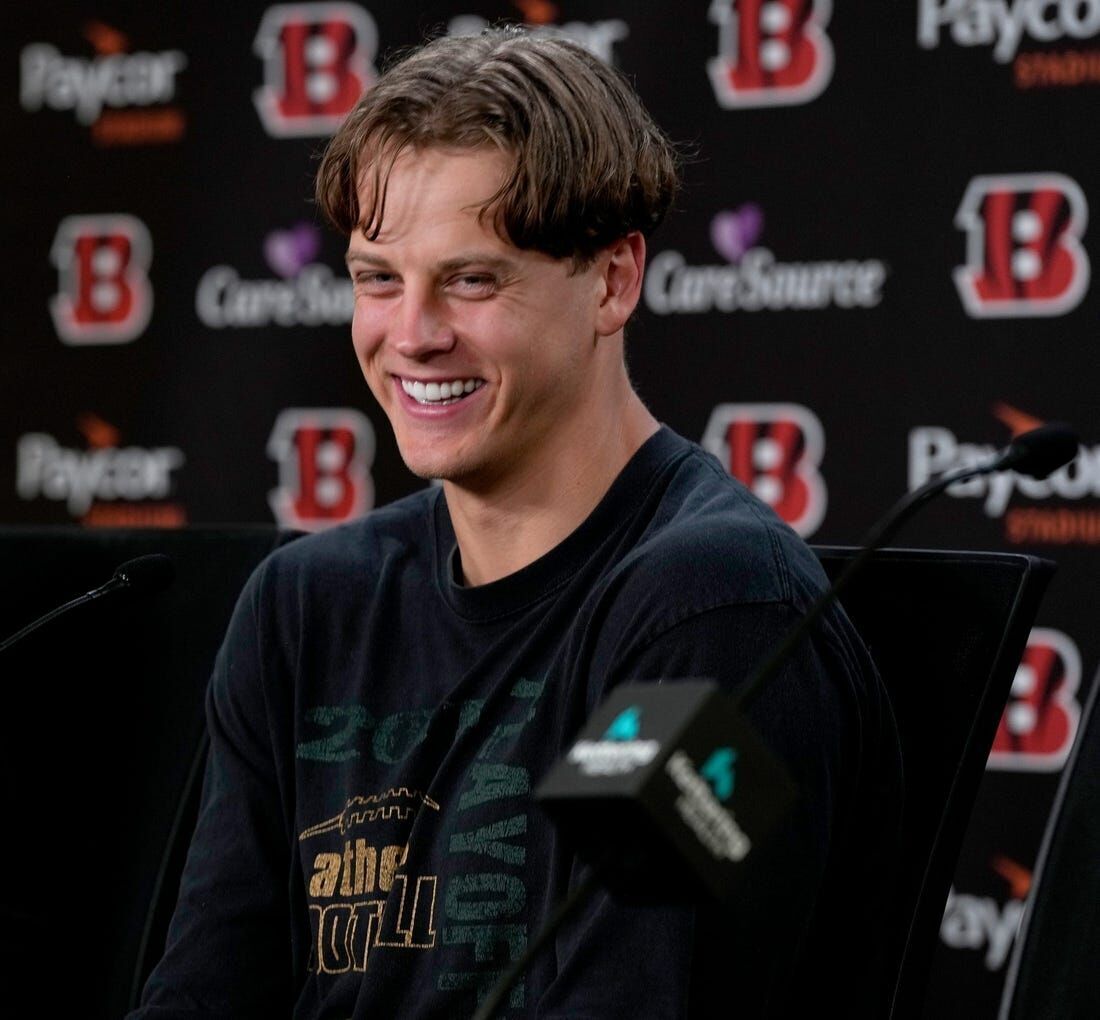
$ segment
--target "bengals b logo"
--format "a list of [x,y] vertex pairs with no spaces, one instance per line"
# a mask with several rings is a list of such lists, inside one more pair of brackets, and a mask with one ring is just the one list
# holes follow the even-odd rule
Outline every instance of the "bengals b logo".
[[703,447],[716,456],[726,469],[765,502],[801,536],[807,537],[817,529],[824,516],[827,500],[826,486],[819,469],[824,452],[824,432],[818,418],[804,406],[790,404],[721,404],[712,413],[702,440]]
[[989,769],[1046,772],[1060,770],[1067,758],[1078,728],[1080,712],[1077,696],[1081,674],[1080,655],[1073,641],[1061,631],[1045,628],[1034,628],[1015,676],[1007,704],[1002,715],[988,762]]
[[254,44],[254,51],[264,62],[264,85],[255,92],[254,101],[266,131],[274,137],[317,136],[331,134],[377,76],[373,65],[378,43],[376,26],[369,13],[355,4],[337,2],[276,5],[265,11]]
[[51,248],[51,259],[59,272],[59,290],[49,304],[57,333],[63,342],[71,345],[124,343],[134,340],[146,329],[152,313],[152,289],[147,275],[152,256],[152,244],[149,232],[140,220],[125,214],[69,216],[60,223]]
[[719,55],[708,62],[708,70],[719,104],[727,108],[801,104],[816,98],[827,86],[833,71],[833,48],[824,30],[831,14],[831,0],[713,0],[708,17],[719,26]]
[[1090,263],[1080,241],[1087,222],[1087,204],[1083,193],[1075,181],[1061,174],[1038,173],[1016,175],[976,177],[970,182],[956,216],[955,225],[967,234],[967,264],[954,270],[955,282],[967,313],[973,317],[1012,317],[1061,315],[1073,309],[1082,299],[1089,283]]
[[269,494],[269,503],[278,523],[285,527],[309,531],[316,531],[360,516],[373,506],[374,490],[370,470],[375,451],[375,435],[369,420],[357,410],[342,408],[322,409],[286,409],[279,414],[268,442],[267,453],[279,466],[279,486]]

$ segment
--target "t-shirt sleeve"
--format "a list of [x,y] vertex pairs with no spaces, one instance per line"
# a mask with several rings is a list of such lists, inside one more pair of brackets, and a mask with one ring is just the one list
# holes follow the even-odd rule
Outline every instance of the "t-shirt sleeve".
[[241,595],[217,658],[207,696],[206,711],[210,745],[197,824],[184,869],[178,903],[169,929],[166,952],[146,983],[141,1006],[128,1020],[166,1020],[178,1017],[241,1020],[289,1015],[292,1001],[288,901],[288,845],[268,722],[269,708],[265,695],[264,630],[259,611],[260,574],[255,574]]
[[[801,953],[830,854],[835,851],[834,831],[846,806],[858,728],[854,687],[859,683],[846,643],[821,634],[797,647],[789,661],[745,713],[750,724],[787,769],[799,792],[793,811],[751,859],[733,905],[727,908],[708,903],[667,907],[625,907],[601,892],[578,918],[568,923],[557,941],[557,977],[539,1003],[538,1017],[665,1018],[733,1015],[761,1016],[784,1011],[788,979]],[[721,606],[689,617],[635,648],[610,673],[608,686],[629,682],[715,679],[729,692],[737,691],[798,616],[783,602]],[[679,861],[668,859],[651,879],[657,892]],[[717,988],[726,989],[720,1001],[712,998]]]

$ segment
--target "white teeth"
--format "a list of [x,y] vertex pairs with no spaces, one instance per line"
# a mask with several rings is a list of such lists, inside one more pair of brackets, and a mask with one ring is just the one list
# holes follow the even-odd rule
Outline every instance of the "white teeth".
[[401,384],[404,391],[420,403],[429,404],[452,403],[471,393],[485,383],[482,379],[455,380],[444,383],[412,381],[401,378]]

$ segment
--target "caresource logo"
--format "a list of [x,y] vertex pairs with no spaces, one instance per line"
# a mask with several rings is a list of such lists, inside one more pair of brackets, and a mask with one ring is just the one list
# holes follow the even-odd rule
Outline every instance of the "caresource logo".
[[203,274],[196,291],[195,308],[200,322],[212,329],[345,325],[351,322],[354,309],[354,297],[352,283],[342,273],[339,277],[327,266],[314,261],[321,248],[321,233],[315,225],[302,221],[288,228],[272,231],[264,240],[263,255],[275,278],[242,279],[237,269],[225,264],[212,267]]
[[53,241],[50,256],[59,274],[58,291],[50,301],[50,310],[59,338],[70,345],[115,344],[133,341],[143,333],[151,317],[153,296],[148,274],[152,256],[152,241],[147,227],[135,217],[125,214],[70,216],[61,221]]
[[179,50],[126,52],[131,44],[123,32],[96,20],[87,24],[83,32],[96,51],[95,57],[65,56],[54,45],[43,42],[29,43],[20,53],[20,105],[31,114],[44,108],[61,112],[71,111],[79,124],[89,127],[94,141],[102,145],[125,145],[176,141],[184,134],[185,120],[182,110],[169,105],[176,97],[176,77],[187,65],[186,55]]
[[17,440],[16,492],[20,499],[28,502],[42,500],[63,504],[71,517],[86,526],[180,526],[186,523],[186,513],[180,504],[162,502],[174,492],[175,474],[186,460],[182,449],[172,446],[142,447],[122,444],[119,430],[95,414],[83,414],[77,422],[88,446],[84,449],[63,446],[54,436],[44,432],[26,433]]
[[278,463],[279,485],[269,493],[269,504],[278,523],[285,527],[315,532],[360,516],[373,507],[374,488],[370,470],[375,454],[375,434],[370,422],[360,411],[347,408],[322,408],[318,409],[286,409],[278,415],[267,445],[267,454]]
[[1015,675],[1008,701],[1001,718],[987,766],[991,770],[1035,772],[1052,772],[1061,769],[1067,759],[1079,725],[1081,712],[1077,697],[1081,675],[1081,658],[1075,643],[1062,631],[1046,628],[1033,628],[1024,654]]
[[723,264],[692,265],[680,251],[666,250],[655,255],[646,272],[643,294],[647,307],[656,314],[698,314],[710,312],[815,310],[831,307],[845,309],[874,307],[882,301],[882,290],[888,271],[884,262],[876,259],[779,262],[771,250],[758,244],[764,228],[764,212],[760,206],[750,201],[734,209],[722,210],[713,217],[710,227],[710,241],[716,252],[727,261]]
[[378,78],[373,62],[378,48],[378,32],[371,14],[355,4],[335,2],[275,5],[264,13],[254,43],[254,51],[264,64],[264,85],[255,91],[254,102],[266,132],[273,137],[323,136],[333,133],[367,88]]
[[832,0],[712,0],[708,18],[719,26],[719,55],[708,61],[707,68],[718,103],[725,108],[737,108],[803,104],[819,96],[827,86],[832,75],[834,58],[832,45],[824,30],[831,16]]
[[824,430],[818,418],[806,407],[794,404],[721,404],[713,409],[700,445],[716,457],[728,471],[768,505],[803,538],[811,535],[823,520],[827,504],[827,492],[825,482],[819,470],[825,450]]
[[1089,217],[1084,193],[1074,180],[1058,173],[976,176],[968,186],[955,218],[955,225],[966,233],[966,265],[956,269],[953,276],[966,312],[973,317],[1017,317],[1062,315],[1079,305],[1087,289],[1090,275],[1090,261],[1080,241]]

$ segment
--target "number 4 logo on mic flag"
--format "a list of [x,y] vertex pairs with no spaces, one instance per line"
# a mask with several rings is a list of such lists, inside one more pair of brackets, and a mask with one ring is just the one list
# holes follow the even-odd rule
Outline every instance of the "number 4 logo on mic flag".
[[700,769],[700,774],[709,781],[716,796],[719,800],[725,802],[731,797],[734,791],[735,779],[734,767],[737,759],[737,753],[732,747],[720,747],[714,750]]
[[604,735],[604,740],[615,741],[631,741],[638,738],[640,731],[640,724],[641,708],[637,706],[630,706],[617,715],[608,728]]

